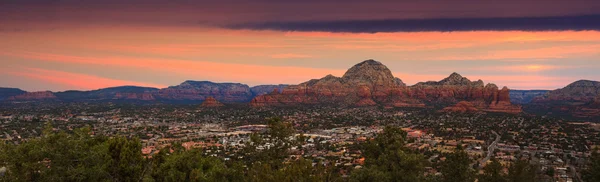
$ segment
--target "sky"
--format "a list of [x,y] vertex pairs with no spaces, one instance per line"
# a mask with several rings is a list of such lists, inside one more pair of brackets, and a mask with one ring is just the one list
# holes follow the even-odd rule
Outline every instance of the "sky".
[[15,87],[30,91],[90,90],[121,85],[134,85],[162,88],[178,84],[186,80],[245,83],[251,86],[263,84],[296,84],[331,74],[341,77],[347,69],[363,60],[374,59],[383,63],[399,78],[410,85],[423,81],[438,81],[455,71],[472,80],[481,80],[514,89],[556,89],[581,79],[600,80],[600,29],[600,0],[514,0],[494,1],[468,0],[393,0],[371,1],[349,0],[217,0],[173,0],[169,1],[149,0],[98,0],[5,0],[0,2],[0,73],[0,87]]

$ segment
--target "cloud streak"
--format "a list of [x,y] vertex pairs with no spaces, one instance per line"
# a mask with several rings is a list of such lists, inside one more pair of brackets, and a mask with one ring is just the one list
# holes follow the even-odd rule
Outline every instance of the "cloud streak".
[[430,58],[434,60],[447,61],[466,61],[470,60],[472,61],[495,60],[501,60],[514,62],[518,62],[524,60],[531,62],[532,61],[542,61],[550,59],[555,59],[571,57],[580,57],[591,56],[600,54],[600,44],[596,44],[592,45],[563,46],[549,47],[533,49],[513,50],[506,50],[483,52],[475,52],[471,54],[465,55],[461,55],[445,56]]
[[[32,67],[115,79],[167,85],[175,85],[184,80],[209,80],[217,82],[238,82],[252,85],[285,83],[294,84],[331,74],[340,76],[352,65],[366,59],[374,59],[382,62],[392,70],[401,74],[395,75],[409,83],[430,80],[438,80],[453,72],[469,75],[491,76],[483,80],[514,88],[558,88],[578,79],[598,80],[600,75],[597,71],[600,66],[600,31],[479,31],[433,32],[353,33],[318,32],[292,32],[191,28],[180,27],[176,28],[163,27],[159,29],[137,29],[132,25],[125,27],[106,27],[94,26],[75,29],[60,29],[49,32],[18,32],[0,33],[0,59],[4,67]],[[49,89],[55,90],[80,89],[79,87],[26,77],[3,74],[0,78],[0,86],[9,86],[32,90]],[[567,82],[553,77],[568,77]]]
[[600,15],[582,15],[578,16],[531,17],[485,18],[450,18],[428,19],[390,19],[368,20],[343,20],[321,21],[278,21],[255,23],[247,23],[235,24],[224,26],[224,28],[235,29],[268,30],[285,31],[304,31],[335,32],[367,33],[388,32],[412,32],[435,31],[440,32],[463,31],[558,31],[573,30],[577,31],[592,30],[600,30]]
[[271,58],[280,59],[287,59],[304,58],[311,58],[314,56],[303,54],[286,53],[284,54],[277,54],[271,55]]
[[252,85],[268,83],[285,83],[296,84],[314,78],[319,78],[329,74],[341,75],[346,70],[295,67],[287,66],[267,66],[243,64],[207,62],[172,59],[166,59],[122,57],[88,57],[28,52],[17,54],[3,54],[6,56],[38,60],[39,61],[69,64],[77,64],[91,66],[110,66],[127,68],[151,70],[159,72],[183,75],[190,79],[208,80],[212,81],[223,82],[237,81]]
[[94,89],[128,85],[161,88],[167,87],[163,85],[156,84],[122,80],[113,79],[84,74],[52,70],[45,69],[39,68],[24,68],[19,71],[9,71],[5,73],[7,74],[17,76],[25,77],[36,80],[53,83],[66,86],[73,88],[90,90]]

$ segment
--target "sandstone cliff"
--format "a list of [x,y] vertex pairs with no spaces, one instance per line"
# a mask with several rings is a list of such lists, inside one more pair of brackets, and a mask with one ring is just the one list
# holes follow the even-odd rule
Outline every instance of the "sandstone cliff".
[[176,86],[172,86],[164,89],[160,89],[156,94],[155,97],[165,100],[186,101],[202,101],[209,97],[213,97],[218,100],[228,103],[237,102],[249,102],[253,95],[248,85],[237,83],[216,83],[205,81],[186,81],[181,84]]
[[249,105],[257,107],[265,106],[300,105],[310,105],[319,104],[345,106],[368,106],[381,105],[387,107],[426,107],[454,105],[462,101],[468,102],[476,108],[486,111],[516,113],[520,112],[520,106],[511,105],[508,87],[501,90],[494,84],[484,85],[483,80],[472,81],[456,73],[452,73],[449,77],[437,82],[433,81],[419,83],[412,86],[407,86],[399,79],[394,77],[389,69],[379,62],[372,60],[367,60],[353,66],[341,77],[336,77],[332,75],[328,75],[320,79],[315,79],[296,85],[287,86],[281,93],[276,92],[255,97]]
[[281,91],[289,85],[285,84],[281,84],[277,85],[260,85],[249,88],[254,96],[262,95],[270,93],[275,89]]
[[18,95],[10,97],[6,100],[17,101],[28,101],[35,100],[56,100],[57,98],[52,92],[48,91],[42,91],[38,92],[28,92]]
[[475,112],[479,111],[472,103],[465,101],[461,101],[455,105],[449,106],[443,109],[442,111],[447,112],[457,112],[461,113],[470,112]]
[[[178,85],[162,89],[128,86],[108,88],[90,91],[41,92],[26,93],[10,97],[11,100],[58,100],[68,102],[112,101],[151,101],[173,103],[185,102],[196,103],[204,102],[208,105],[220,103],[249,103],[253,107],[276,106],[327,105],[345,107],[380,106],[389,108],[394,107],[422,107],[441,109],[447,107],[447,110],[470,111],[475,109],[483,111],[517,113],[521,111],[521,107],[513,105],[510,101],[510,90],[506,87],[499,89],[495,84],[485,84],[482,80],[472,81],[454,72],[448,77],[439,81],[431,81],[418,83],[412,86],[407,86],[400,78],[394,77],[391,71],[383,64],[374,60],[367,60],[353,66],[341,77],[329,75],[319,79],[313,79],[297,85],[263,85],[250,88],[248,85],[237,83],[217,83],[206,81],[186,81]],[[587,97],[573,96],[573,99],[588,99]]]

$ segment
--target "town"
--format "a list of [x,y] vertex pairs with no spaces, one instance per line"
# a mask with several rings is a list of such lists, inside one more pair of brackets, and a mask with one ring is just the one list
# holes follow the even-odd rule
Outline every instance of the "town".
[[[502,114],[478,112],[474,113],[449,113],[423,109],[342,108],[330,107],[270,108],[238,108],[234,106],[223,108],[206,108],[195,105],[169,105],[165,104],[141,105],[75,103],[67,104],[42,105],[24,104],[9,107],[3,106],[0,121],[0,138],[6,142],[17,144],[40,136],[45,126],[50,124],[55,131],[71,131],[78,128],[91,127],[92,135],[115,136],[122,136],[130,138],[139,138],[143,145],[142,154],[150,159],[161,150],[173,145],[180,145],[186,149],[201,149],[206,156],[217,157],[225,161],[245,158],[243,148],[251,142],[254,133],[263,133],[268,129],[266,119],[271,118],[278,118],[291,124],[294,130],[293,140],[302,140],[298,145],[290,147],[289,160],[301,158],[324,162],[338,167],[345,174],[354,169],[363,168],[365,158],[358,145],[377,136],[387,126],[397,127],[406,132],[406,147],[423,154],[427,161],[433,164],[445,160],[444,153],[450,153],[458,147],[465,149],[472,161],[472,166],[481,173],[484,167],[494,159],[507,166],[518,160],[525,160],[538,167],[540,181],[582,181],[580,172],[585,166],[592,152],[600,143],[600,125],[596,123],[568,121],[539,116]],[[266,143],[256,148],[260,150],[269,148],[272,144]],[[428,173],[435,175],[439,171],[429,167]]]

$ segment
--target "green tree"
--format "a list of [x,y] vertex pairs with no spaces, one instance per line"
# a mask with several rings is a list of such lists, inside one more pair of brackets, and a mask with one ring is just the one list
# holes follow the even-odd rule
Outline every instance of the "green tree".
[[424,173],[425,161],[423,156],[415,153],[406,148],[405,147],[406,132],[402,131],[400,128],[388,126],[384,128],[383,132],[378,135],[375,139],[368,142],[363,145],[363,153],[365,157],[365,168],[352,172],[351,181],[424,181]]
[[145,161],[141,153],[142,146],[140,141],[136,138],[132,139],[128,139],[124,137],[117,137],[111,138],[108,142],[108,152],[109,158],[106,170],[107,170],[109,176],[112,181],[127,182],[140,181],[144,174],[145,165]]
[[551,177],[553,177],[555,174],[555,169],[552,167],[548,168],[546,171],[546,175],[547,175]]
[[89,127],[74,130],[73,134],[68,134],[64,132],[56,132],[52,131],[52,126],[48,124],[45,128],[41,137],[35,139],[31,139],[18,145],[3,143],[0,148],[0,164],[7,167],[8,171],[2,179],[6,181],[99,181],[106,178],[106,173],[103,167],[106,161],[106,145],[103,145],[107,138],[101,137],[90,137],[90,128]]
[[161,164],[157,166],[152,173],[153,179],[158,182],[176,182],[183,181],[181,182],[202,181],[237,181],[242,180],[242,173],[236,174],[235,170],[228,169],[226,165],[218,159],[213,157],[204,157],[201,150],[194,149],[189,151],[176,151],[163,159],[162,156],[157,160],[164,160]]
[[537,181],[537,178],[536,167],[530,164],[529,163],[528,161],[524,160],[517,160],[517,161],[510,165],[508,169],[508,173],[507,178],[509,182],[533,182]]
[[588,164],[584,170],[582,172],[582,176],[583,180],[588,181],[600,181],[600,153],[599,153],[597,148],[595,148],[589,160],[588,159]]
[[99,181],[106,178],[107,174],[103,167],[105,165],[108,158],[107,152],[106,137],[91,137],[90,135],[91,129],[87,127],[74,130],[73,134],[69,134],[62,132],[48,135],[42,139],[45,151],[46,161],[50,161],[48,164],[48,169],[45,180],[50,181]]
[[483,168],[483,174],[482,174],[478,176],[478,180],[481,182],[507,182],[506,177],[503,171],[504,168],[500,162],[494,158],[493,157],[492,161]]
[[[247,165],[251,165],[256,162],[260,162],[263,163],[267,162],[273,165],[281,164],[281,160],[282,161],[289,156],[289,150],[294,144],[291,136],[294,134],[294,130],[292,127],[291,123],[282,121],[280,118],[271,118],[266,121],[268,121],[268,129],[264,135],[258,134],[252,134],[250,137],[250,142],[248,142],[242,152],[246,157],[245,162],[246,160]],[[258,150],[260,146],[262,149]]]
[[276,180],[279,181],[296,181],[300,182],[325,181],[329,182],[338,181],[342,181],[341,177],[336,172],[334,167],[330,165],[326,167],[323,163],[317,162],[315,166],[313,166],[313,161],[302,159],[298,159],[300,160],[292,161],[290,164],[283,168],[282,173],[283,178]]
[[459,145],[454,152],[447,155],[446,160],[442,164],[440,170],[442,174],[442,182],[471,182],[475,181],[475,170],[471,166],[471,160],[466,152]]
[[334,182],[335,181],[342,181],[342,180],[332,167],[326,167],[319,163],[313,167],[312,161],[303,159],[298,160],[292,161],[285,163],[278,168],[274,168],[274,166],[268,163],[260,163],[253,165],[253,169],[251,169],[248,173],[246,180],[252,182],[261,182],[265,181],[270,182],[276,182],[280,181],[289,182],[301,182],[324,181]]
[[40,181],[47,168],[45,164],[40,162],[45,159],[42,149],[43,148],[41,140],[36,139],[26,142],[19,144],[21,145],[7,144],[2,144],[0,150],[0,160],[1,164],[7,167],[7,171],[3,177],[3,181]]

